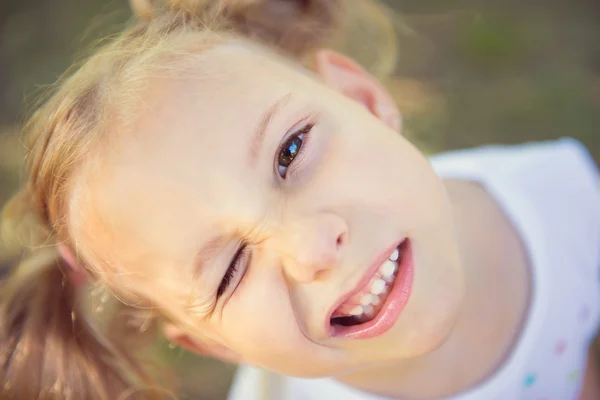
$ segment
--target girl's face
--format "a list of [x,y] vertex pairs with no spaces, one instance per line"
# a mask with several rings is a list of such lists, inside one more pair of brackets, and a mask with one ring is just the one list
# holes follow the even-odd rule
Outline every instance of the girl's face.
[[184,73],[186,78],[158,80],[144,96],[142,116],[129,126],[132,130],[110,145],[101,177],[93,180],[94,210],[111,229],[101,229],[95,251],[113,253],[126,267],[152,284],[145,294],[166,308],[182,301],[194,319],[195,329],[166,328],[168,338],[200,351],[200,337],[244,361],[290,375],[305,376],[335,375],[375,363],[415,357],[434,350],[446,339],[456,319],[462,294],[462,280],[446,192],[425,158],[397,132],[399,125],[395,105],[376,81],[348,60],[324,51],[316,58],[319,78],[266,52],[235,45],[225,45],[203,53],[196,66]]

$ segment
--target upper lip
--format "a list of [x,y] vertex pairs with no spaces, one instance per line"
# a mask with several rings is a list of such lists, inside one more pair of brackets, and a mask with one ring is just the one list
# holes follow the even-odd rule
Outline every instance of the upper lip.
[[331,316],[339,306],[363,289],[377,271],[383,262],[390,258],[392,253],[402,242],[400,241],[389,247],[378,255],[372,262],[354,288],[343,295],[331,306],[327,313],[325,322],[326,330],[330,330],[331,326],[330,319],[331,321]]

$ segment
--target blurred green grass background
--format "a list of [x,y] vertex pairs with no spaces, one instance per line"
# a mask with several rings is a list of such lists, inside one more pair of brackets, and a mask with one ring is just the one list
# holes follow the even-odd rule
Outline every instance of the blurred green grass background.
[[[596,160],[600,160],[600,4],[597,0],[504,0],[384,0],[399,15],[399,61],[396,75],[389,85],[405,116],[407,135],[428,153],[492,143],[518,143],[572,136],[586,144]],[[23,155],[18,136],[23,113],[35,95],[65,71],[81,47],[112,31],[130,16],[126,0],[0,0],[0,203],[4,202],[18,187],[20,167]],[[178,349],[171,350],[166,345],[162,352],[165,360],[173,365],[183,382],[182,399],[223,399],[234,367],[190,355]]]

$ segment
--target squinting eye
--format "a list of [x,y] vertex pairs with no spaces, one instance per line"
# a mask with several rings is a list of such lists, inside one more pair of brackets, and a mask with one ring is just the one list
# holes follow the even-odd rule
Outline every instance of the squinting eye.
[[311,123],[302,128],[301,130],[287,139],[280,148],[278,156],[277,165],[278,171],[280,176],[285,179],[288,168],[294,161],[300,153],[304,150],[302,146],[306,134],[307,136],[314,125]]

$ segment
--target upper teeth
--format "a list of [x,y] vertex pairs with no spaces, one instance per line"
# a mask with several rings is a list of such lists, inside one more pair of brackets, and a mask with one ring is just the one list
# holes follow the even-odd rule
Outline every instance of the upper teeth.
[[377,279],[372,282],[370,289],[370,292],[375,295],[379,295],[385,291],[386,283],[383,279]]
[[379,271],[383,277],[391,277],[395,272],[397,267],[395,262],[388,260],[381,265]]
[[363,307],[359,305],[350,310],[349,315],[355,316],[360,315],[363,313]]
[[364,289],[360,297],[351,299],[348,302],[346,307],[350,306],[350,311],[347,307],[342,313],[351,316],[363,316],[371,317],[377,311],[376,307],[382,303],[386,299],[390,284],[394,281],[398,266],[399,252],[396,248],[388,259],[381,264],[378,271],[372,279],[369,285]]
[[[383,279],[378,278],[373,280],[369,288],[370,293],[363,295],[360,299],[360,303],[363,307],[370,305],[377,305],[381,302],[380,296],[388,290],[388,283],[390,283],[394,280],[396,271],[398,267],[397,262],[399,255],[398,249],[396,248],[389,258],[389,259],[382,263],[378,271]],[[359,311],[356,307],[353,311]]]
[[361,305],[365,306],[374,303],[374,302],[377,297],[369,293],[361,297]]

